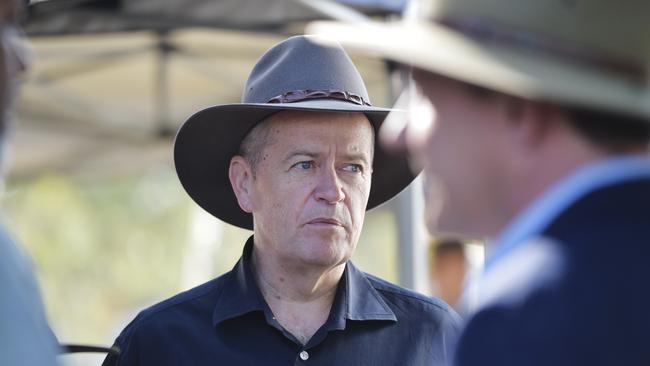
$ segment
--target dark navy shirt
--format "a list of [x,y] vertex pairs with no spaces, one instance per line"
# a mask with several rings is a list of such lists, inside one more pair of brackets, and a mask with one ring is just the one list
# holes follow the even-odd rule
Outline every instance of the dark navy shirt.
[[[215,279],[144,310],[126,327],[116,340],[116,345],[122,349],[119,366],[139,365],[317,365],[445,365],[450,355],[448,350],[459,330],[459,318],[444,302],[415,293],[359,271],[352,263],[348,262],[327,321],[306,344],[302,344],[276,321],[257,286],[251,270],[251,257],[253,242],[252,236],[246,244],[242,257],[231,271]],[[107,358],[103,365],[113,365],[116,359]]]

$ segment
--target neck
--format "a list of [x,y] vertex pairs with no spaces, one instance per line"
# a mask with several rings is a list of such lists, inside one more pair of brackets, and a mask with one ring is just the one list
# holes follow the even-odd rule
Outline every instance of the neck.
[[259,288],[265,300],[279,323],[302,343],[305,344],[311,337],[327,320],[333,303],[338,285],[345,269],[345,263],[329,268],[315,268],[308,266],[294,266],[283,263],[276,257],[262,253],[256,246],[252,254],[253,270]]
[[284,263],[278,258],[271,255],[265,255],[255,246],[252,257],[255,275],[261,290],[280,297],[284,300],[299,303],[306,303],[318,300],[334,293],[345,269],[345,263],[330,267],[315,267],[307,265],[295,265]]
[[610,155],[603,151],[595,148],[591,145],[572,135],[568,134],[562,135],[560,134],[540,148],[537,155],[526,163],[527,169],[520,174],[517,182],[510,187],[513,198],[507,211],[510,221],[552,186],[586,165],[606,158]]

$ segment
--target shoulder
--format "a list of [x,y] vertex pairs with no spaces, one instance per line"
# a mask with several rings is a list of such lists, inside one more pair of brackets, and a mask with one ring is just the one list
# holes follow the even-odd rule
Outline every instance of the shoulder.
[[141,311],[125,328],[118,337],[115,343],[122,351],[123,355],[131,353],[137,353],[152,347],[157,347],[166,342],[166,338],[171,337],[168,333],[170,328],[178,332],[186,328],[195,328],[199,323],[210,327],[214,306],[221,294],[224,282],[229,273],[224,275],[151,306]]
[[395,313],[398,318],[408,318],[423,321],[429,320],[438,323],[443,323],[448,324],[454,328],[460,328],[460,318],[450,306],[438,298],[426,296],[422,294],[391,283],[387,281],[372,275],[364,273],[371,285],[383,298]]
[[433,297],[429,297],[422,294],[394,284],[370,274],[364,272],[364,274],[374,289],[381,293],[385,297],[392,299],[398,299],[417,306],[431,307],[443,310],[449,309],[449,306],[441,300]]
[[203,284],[183,292],[177,294],[169,298],[141,311],[134,321],[134,323],[146,323],[158,320],[169,314],[178,314],[178,311],[194,309],[205,309],[212,306],[219,296],[225,279],[230,274],[228,273]]
[[33,281],[32,268],[32,263],[24,250],[14,239],[5,228],[0,219],[0,275],[15,279]]
[[187,309],[199,309],[207,307],[214,303],[220,294],[225,277],[229,275],[228,273],[203,284],[175,295],[140,312],[134,321],[136,323],[145,323],[153,321],[169,313],[176,313],[180,310]]

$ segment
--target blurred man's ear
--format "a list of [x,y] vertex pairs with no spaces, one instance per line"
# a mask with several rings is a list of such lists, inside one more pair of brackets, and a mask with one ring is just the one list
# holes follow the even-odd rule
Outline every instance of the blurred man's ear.
[[240,208],[247,213],[252,213],[252,199],[251,195],[252,191],[253,176],[251,167],[247,160],[243,156],[236,155],[231,159],[229,169],[229,179],[234,192],[237,198]]
[[527,100],[522,98],[501,95],[501,97],[503,103],[505,118],[510,125],[515,144],[527,149],[536,147],[543,143],[550,132],[557,127],[557,123],[561,120],[562,110],[546,103]]

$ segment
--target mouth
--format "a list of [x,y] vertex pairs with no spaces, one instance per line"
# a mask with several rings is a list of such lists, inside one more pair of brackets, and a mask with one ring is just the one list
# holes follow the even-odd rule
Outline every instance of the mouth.
[[344,225],[339,221],[335,219],[329,218],[317,218],[307,222],[307,225],[317,226],[330,227],[343,227]]

